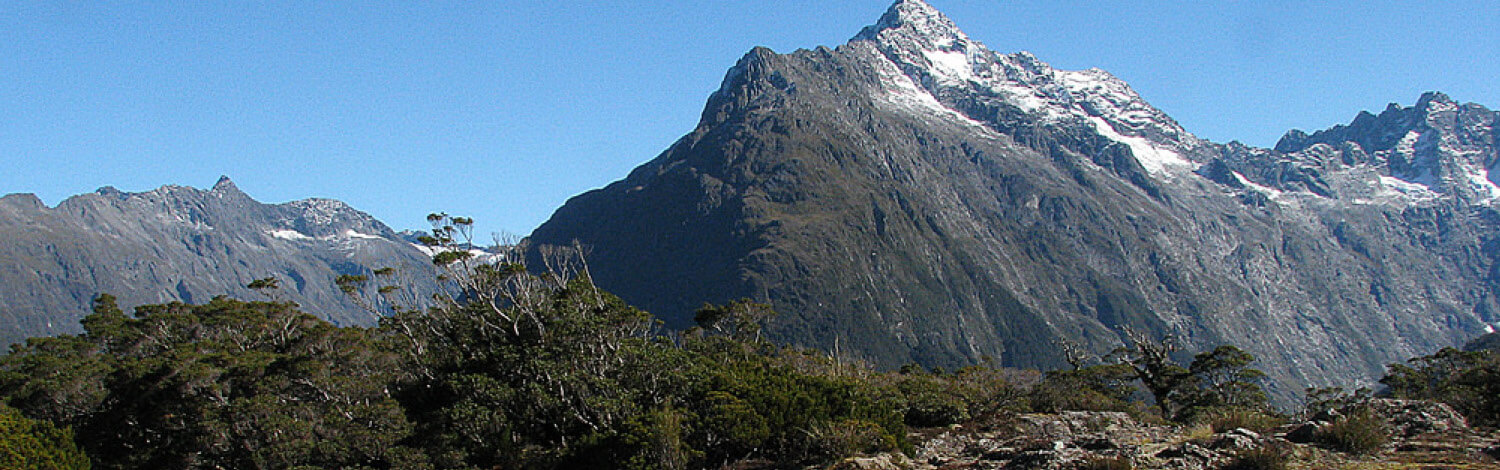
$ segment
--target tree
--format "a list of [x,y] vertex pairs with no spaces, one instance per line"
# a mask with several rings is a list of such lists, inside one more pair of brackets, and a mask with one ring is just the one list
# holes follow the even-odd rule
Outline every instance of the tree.
[[[431,309],[400,309],[382,321],[382,330],[405,343],[407,367],[413,372],[411,380],[400,384],[402,404],[418,419],[419,431],[415,440],[430,451],[439,467],[517,467],[527,465],[554,466],[581,455],[582,449],[604,445],[633,418],[656,409],[669,424],[678,418],[663,407],[674,390],[673,369],[656,362],[670,360],[671,352],[657,346],[652,334],[658,324],[648,314],[593,286],[579,250],[550,250],[546,270],[533,273],[521,262],[519,246],[478,249],[472,243],[473,220],[439,213],[429,216],[434,233],[422,240],[434,250],[433,263],[440,268],[444,289]],[[367,278],[348,278],[340,282],[354,294],[365,288]]]
[[1130,366],[1135,376],[1152,396],[1163,418],[1172,419],[1179,408],[1177,402],[1192,376],[1191,372],[1177,363],[1170,355],[1180,349],[1174,338],[1170,336],[1160,341],[1153,340],[1143,332],[1127,327],[1124,332],[1132,344],[1118,349],[1112,353],[1113,358],[1120,363]]
[[1193,407],[1225,407],[1249,409],[1264,409],[1268,404],[1268,398],[1258,382],[1266,378],[1266,373],[1248,366],[1256,360],[1254,356],[1232,345],[1221,345],[1213,350],[1197,354],[1189,368],[1197,389],[1191,398]]
[[761,342],[761,334],[763,323],[777,314],[768,304],[754,302],[749,299],[739,299],[722,306],[709,304],[705,304],[696,311],[694,318],[695,322],[703,331],[724,335],[738,342],[752,344]]
[[254,290],[268,290],[273,291],[280,288],[280,281],[275,276],[265,278],[257,279],[246,285],[247,288]]
[[1232,345],[1222,345],[1212,350],[1196,354],[1188,367],[1184,367],[1173,358],[1173,354],[1181,349],[1173,337],[1169,336],[1160,341],[1153,340],[1141,331],[1127,328],[1124,332],[1131,344],[1117,349],[1103,359],[1128,368],[1130,377],[1136,380],[1152,395],[1159,413],[1165,419],[1181,421],[1191,419],[1206,410],[1229,408],[1263,411],[1269,400],[1258,382],[1265,377],[1264,373],[1248,366],[1255,361],[1254,356]]
[[1449,404],[1475,422],[1493,425],[1500,424],[1500,353],[1492,350],[1465,351],[1449,347],[1432,354],[1411,359],[1405,364],[1396,363],[1388,365],[1387,374],[1379,381],[1387,387],[1382,393],[1397,398],[1438,400]]
[[72,425],[96,466],[103,468],[281,468],[297,466],[342,467],[358,465],[421,466],[420,458],[397,444],[410,433],[410,424],[387,388],[399,370],[392,348],[364,329],[336,327],[282,303],[244,302],[219,297],[202,306],[177,303],[137,307],[135,318],[126,317],[114,304],[113,298],[101,295],[82,335],[35,339],[0,360],[0,395],[28,415]]

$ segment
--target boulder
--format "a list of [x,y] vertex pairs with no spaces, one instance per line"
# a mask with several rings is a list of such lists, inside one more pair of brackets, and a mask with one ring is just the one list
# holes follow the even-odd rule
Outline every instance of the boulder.
[[1247,429],[1241,428],[1237,428],[1217,435],[1207,444],[1209,448],[1217,450],[1241,450],[1248,449],[1260,446],[1263,439],[1261,435]]
[[1285,439],[1290,442],[1303,444],[1312,443],[1321,429],[1328,424],[1327,422],[1313,421],[1308,421],[1295,426],[1285,434]]
[[882,453],[872,456],[864,456],[847,458],[829,467],[829,470],[906,470],[911,469],[916,465],[913,461],[901,453]]

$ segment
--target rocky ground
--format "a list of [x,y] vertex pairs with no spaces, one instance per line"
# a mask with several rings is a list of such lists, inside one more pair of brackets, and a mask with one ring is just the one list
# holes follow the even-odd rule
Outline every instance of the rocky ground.
[[[1310,439],[1318,429],[1329,425],[1340,414],[1333,410],[1262,433],[1240,428],[1218,433],[1206,426],[1187,427],[1145,424],[1121,412],[1066,412],[1058,414],[1020,414],[993,418],[987,422],[941,429],[922,430],[913,434],[917,449],[914,455],[886,454],[848,459],[832,467],[840,470],[1016,469],[1205,469],[1238,468],[1340,469],[1500,469],[1500,431],[1470,428],[1461,416],[1446,405],[1422,401],[1375,400],[1370,403],[1375,415],[1384,419],[1388,441],[1377,453],[1358,455],[1333,450]],[[1285,455],[1285,466],[1234,466],[1241,457],[1257,452]]]

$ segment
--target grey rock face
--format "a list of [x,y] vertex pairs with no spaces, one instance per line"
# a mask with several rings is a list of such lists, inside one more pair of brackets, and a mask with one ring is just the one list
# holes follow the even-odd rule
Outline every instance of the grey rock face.
[[5,345],[28,337],[79,332],[78,320],[89,312],[92,298],[99,293],[115,294],[123,307],[172,301],[203,302],[219,294],[258,300],[267,296],[244,287],[253,280],[273,276],[281,280],[276,299],[297,302],[303,309],[340,324],[372,324],[375,318],[345,298],[332,281],[340,274],[366,274],[370,269],[391,266],[418,272],[431,268],[424,255],[379,221],[336,200],[311,199],[270,206],[253,200],[224,177],[210,191],[170,185],[144,193],[126,193],[107,187],[94,193],[74,196],[49,209],[32,195],[12,194],[0,199],[0,281],[0,335]]
[[1049,368],[1063,365],[1058,341],[1072,341],[1101,353],[1121,343],[1125,327],[1184,338],[1187,353],[1230,342],[1255,353],[1282,398],[1300,393],[1303,387],[1369,381],[1391,363],[1474,337],[1500,318],[1500,214],[1495,210],[1493,112],[1432,94],[1417,104],[1312,135],[1292,133],[1274,150],[1208,142],[1193,136],[1105,71],[1057,71],[1028,53],[1000,54],[966,37],[947,18],[920,1],[906,0],[843,46],[780,54],[756,48],[739,61],[709,100],[698,127],[623,180],[573,198],[531,236],[534,245],[580,242],[593,248],[589,260],[597,283],[678,326],[687,326],[699,304],[747,297],[770,302],[782,313],[767,332],[790,344],[841,350],[889,367],[910,362],[949,367],[994,359],[1005,365]]
[[1393,434],[1400,437],[1411,438],[1427,434],[1465,432],[1470,431],[1466,419],[1446,403],[1418,400],[1374,399],[1368,404],[1375,415],[1384,418]]

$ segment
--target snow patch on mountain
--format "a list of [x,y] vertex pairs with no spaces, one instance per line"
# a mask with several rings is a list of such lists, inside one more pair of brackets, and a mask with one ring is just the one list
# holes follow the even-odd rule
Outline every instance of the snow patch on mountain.
[[287,240],[311,240],[312,238],[294,230],[279,229],[277,230],[272,230],[268,232],[269,235],[275,238]]
[[944,105],[935,98],[930,91],[917,85],[910,77],[900,71],[896,64],[883,56],[872,48],[869,53],[878,58],[875,62],[876,72],[883,86],[878,97],[882,103],[896,109],[920,116],[931,115],[943,117],[990,132],[994,132],[983,124]]
[[1072,98],[1083,103],[1085,111],[1117,123],[1127,124],[1131,127],[1158,126],[1173,134],[1186,134],[1183,130],[1175,125],[1165,114],[1146,103],[1140,96],[1123,81],[1101,69],[1092,68],[1080,71],[1057,71],[1056,76],[1060,84],[1067,89]]
[[331,225],[356,211],[342,201],[320,198],[312,198],[286,203],[287,206],[297,209],[308,223],[319,226],[326,226]]
[[1121,134],[1114,129],[1108,121],[1096,116],[1088,116],[1088,120],[1100,135],[1130,147],[1135,157],[1148,172],[1159,175],[1168,174],[1169,170],[1190,171],[1196,169],[1196,164],[1172,150],[1141,137],[1129,136]]
[[267,235],[279,239],[294,241],[342,241],[365,240],[386,240],[386,237],[359,232],[352,229],[346,230],[338,234],[321,236],[317,237],[309,236],[298,231],[289,229],[274,229],[266,232]]
[[1418,200],[1429,200],[1438,198],[1439,194],[1433,191],[1429,185],[1416,183],[1390,176],[1383,175],[1379,177],[1382,186],[1379,194],[1387,196],[1403,196]]
[[1471,188],[1479,195],[1483,202],[1493,202],[1500,198],[1500,185],[1495,184],[1493,173],[1474,164],[1463,163],[1463,173],[1466,177]]
[[476,248],[470,248],[466,250],[455,248],[430,246],[414,243],[409,244],[429,257],[433,257],[441,253],[448,252],[467,252],[470,256],[470,260],[480,263],[494,263],[506,260],[502,255],[488,251]]
[[931,63],[935,78],[944,84],[952,85],[970,81],[975,79],[972,64],[966,53],[959,51],[923,51],[924,57]]
[[342,234],[346,237],[352,239],[372,239],[381,240],[385,238],[380,236],[362,233],[351,229],[352,230],[347,230]]
[[1239,172],[1235,170],[1232,174],[1238,182],[1246,187],[1266,195],[1270,200],[1280,202],[1283,197],[1283,192],[1277,189],[1259,184],[1247,178]]

